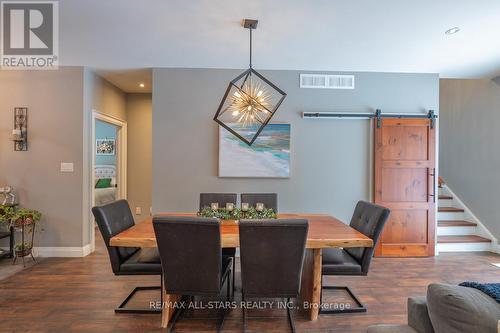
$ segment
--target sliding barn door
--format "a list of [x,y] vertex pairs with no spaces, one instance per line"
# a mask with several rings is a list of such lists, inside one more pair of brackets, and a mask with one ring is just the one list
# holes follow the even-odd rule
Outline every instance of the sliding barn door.
[[375,202],[392,210],[375,251],[376,256],[400,257],[415,256],[433,256],[435,252],[435,206],[437,198],[435,194],[435,130],[430,125],[430,119],[394,119],[389,118],[381,120],[380,128],[375,120]]

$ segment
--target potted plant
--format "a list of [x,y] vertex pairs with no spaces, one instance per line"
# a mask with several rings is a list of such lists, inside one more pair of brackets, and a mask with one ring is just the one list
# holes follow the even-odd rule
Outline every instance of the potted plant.
[[35,210],[25,208],[22,208],[15,210],[13,216],[12,214],[11,221],[12,225],[16,228],[20,228],[23,226],[28,226],[33,225],[40,221],[41,217],[41,213]]
[[29,255],[33,253],[32,252],[33,244],[30,242],[25,242],[23,243],[19,243],[15,244],[14,248],[16,257],[24,257]]
[[10,222],[12,217],[14,213],[14,207],[10,206],[2,205],[0,205],[0,223],[4,223],[10,226]]
[[[15,253],[16,257],[24,257],[30,255],[33,257],[32,251],[35,229],[36,224],[41,220],[41,212],[34,210],[25,208],[21,208],[16,210],[11,214],[10,219],[10,223],[16,230],[21,232],[21,242],[15,245]],[[29,235],[31,232],[31,241],[29,242],[25,241],[26,233]]]

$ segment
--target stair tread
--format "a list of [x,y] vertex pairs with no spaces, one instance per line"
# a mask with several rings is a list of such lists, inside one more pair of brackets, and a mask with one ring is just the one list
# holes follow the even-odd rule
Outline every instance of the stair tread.
[[458,227],[462,226],[469,227],[474,227],[478,225],[475,223],[463,220],[441,220],[439,221],[438,222],[438,226],[441,227]]
[[441,200],[449,200],[453,199],[453,197],[448,195],[439,195],[438,199],[439,198]]
[[437,239],[438,243],[479,243],[490,242],[492,241],[488,239],[480,236],[474,235],[467,235],[459,236],[455,235],[451,236],[445,235],[447,236],[438,236]]
[[464,212],[464,209],[455,207],[438,207],[438,212]]

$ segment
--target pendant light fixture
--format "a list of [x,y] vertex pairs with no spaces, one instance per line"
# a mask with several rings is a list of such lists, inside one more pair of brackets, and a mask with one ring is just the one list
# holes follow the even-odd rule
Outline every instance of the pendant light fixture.
[[250,31],[250,61],[249,68],[230,82],[217,111],[214,117],[215,121],[248,145],[251,146],[274,115],[286,96],[286,93],[280,89],[262,75],[252,68],[252,30],[256,29],[258,21],[256,20],[245,19],[242,26]]

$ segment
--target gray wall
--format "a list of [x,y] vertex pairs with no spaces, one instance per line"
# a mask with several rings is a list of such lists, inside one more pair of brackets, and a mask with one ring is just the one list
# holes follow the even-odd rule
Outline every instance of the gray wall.
[[356,73],[356,90],[299,89],[299,71],[261,71],[264,75],[289,94],[275,117],[274,121],[291,123],[291,177],[287,179],[230,179],[217,177],[218,153],[218,127],[212,119],[229,81],[242,71],[235,70],[209,69],[153,69],[153,211],[193,211],[197,209],[199,192],[278,192],[280,209],[284,212],[330,213],[345,221],[349,220],[357,200],[369,198],[371,194],[370,185],[371,174],[370,157],[371,148],[370,122],[363,120],[318,120],[302,119],[300,113],[304,111],[373,111],[376,107],[388,112],[424,112],[429,109],[439,110],[439,79],[437,74]]
[[441,149],[440,162],[441,175],[449,186],[472,211],[497,239],[500,239],[500,215],[498,211],[497,202],[500,185],[500,157],[499,153],[500,135],[500,80],[495,81],[489,80],[462,80],[449,79],[440,81],[440,103],[441,107],[440,134]]
[[[82,246],[82,193],[83,119],[82,115],[83,101],[83,68],[62,68],[56,71],[0,71],[0,182],[13,185],[23,206],[39,210],[43,215],[41,227],[45,230],[35,240],[35,246]],[[13,109],[18,106],[28,106],[28,122],[29,150],[25,152],[15,152],[10,137],[13,126]],[[60,162],[74,162],[74,173],[60,173]]]
[[128,156],[127,169],[128,175],[127,179],[128,187],[128,200],[133,212],[135,213],[135,207],[141,207],[143,213],[139,215],[134,215],[136,220],[139,221],[149,216],[152,199],[152,94],[127,94],[128,145]]
[[112,84],[90,70],[86,69],[88,75],[86,78],[86,89],[89,89],[90,107],[95,110],[99,111],[99,112],[125,121],[127,119],[126,112],[126,94],[121,90]]
[[[109,82],[102,78],[89,68],[84,68],[83,109],[83,124],[84,128],[91,129],[92,113],[93,110],[121,120],[126,121],[126,94],[121,90]],[[89,157],[92,147],[95,143],[90,136],[90,130],[84,132],[83,143],[83,149],[84,153],[83,162],[83,200],[84,198],[82,214],[83,221],[81,232],[83,235],[83,245],[90,244],[91,235],[94,224],[92,215],[89,208],[92,201],[90,187],[86,184],[90,184],[93,170],[91,165],[92,161]]]
[[[133,216],[139,221],[149,215],[151,204],[151,140],[151,127],[152,107],[151,94],[127,94],[109,82],[97,75],[89,69],[85,69],[85,109],[87,113],[84,117],[90,124],[90,115],[93,110],[127,122],[128,135],[127,164],[127,198],[133,213],[135,213],[135,207],[142,207],[142,214]],[[92,225],[92,215],[83,210],[84,221],[89,221],[83,226],[84,242],[89,242]],[[87,167],[89,178],[91,160],[84,161]],[[89,201],[90,193],[85,186],[85,199]],[[84,185],[89,182],[84,178]],[[89,142],[87,137],[83,142]],[[92,147],[84,147],[88,150]]]
[[[43,232],[37,235],[34,246],[53,247],[80,247],[89,243],[91,226],[93,221],[88,207],[90,200],[89,184],[91,172],[89,156],[92,142],[84,128],[90,128],[91,113],[93,109],[114,117],[126,120],[128,110],[132,115],[132,123],[129,123],[129,134],[131,149],[128,156],[130,160],[129,171],[129,194],[132,199],[132,206],[143,205],[144,214],[148,215],[151,201],[151,94],[131,95],[128,99],[131,107],[127,108],[127,95],[122,91],[87,68],[79,67],[62,67],[54,71],[0,71],[0,185],[7,184],[14,186],[22,206],[40,210],[43,215],[42,222]],[[25,152],[14,152],[10,136],[13,126],[13,109],[17,106],[25,106],[29,108],[29,150]],[[74,162],[74,173],[60,173],[60,162]],[[0,246],[7,246],[7,240],[2,240]]]

